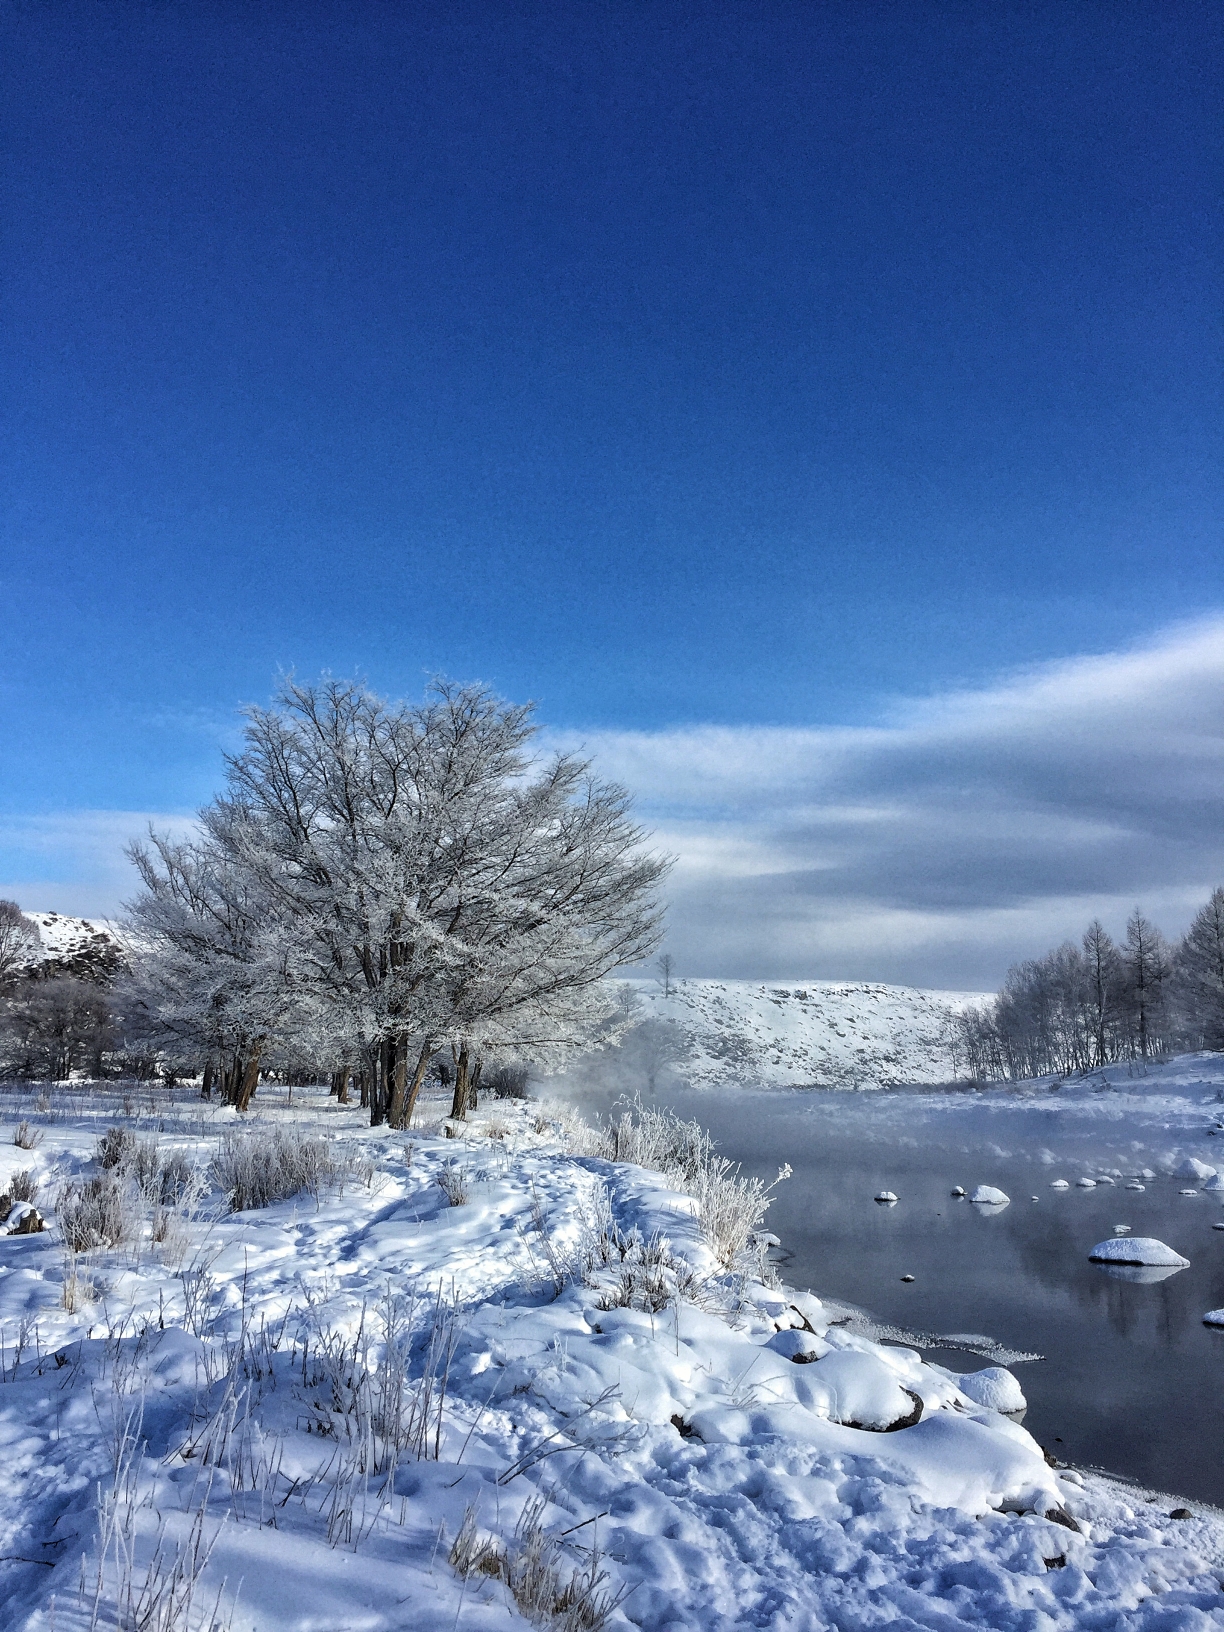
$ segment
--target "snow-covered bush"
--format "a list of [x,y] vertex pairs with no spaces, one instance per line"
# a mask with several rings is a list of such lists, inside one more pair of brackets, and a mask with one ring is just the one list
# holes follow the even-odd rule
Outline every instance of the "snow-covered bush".
[[42,1140],[43,1135],[32,1128],[28,1121],[22,1120],[17,1126],[12,1136],[12,1145],[25,1150],[33,1150]]
[[451,1206],[460,1206],[466,1204],[469,1198],[468,1182],[466,1172],[454,1162],[447,1162],[438,1170],[437,1181]]
[[596,1548],[585,1567],[574,1567],[565,1579],[562,1542],[544,1529],[543,1516],[548,1502],[544,1496],[527,1502],[509,1545],[477,1530],[475,1507],[469,1507],[449,1554],[450,1564],[462,1576],[478,1575],[503,1580],[524,1615],[537,1626],[553,1632],[598,1632],[606,1626],[624,1594],[612,1594]]
[[702,1229],[721,1264],[730,1270],[753,1244],[755,1231],[770,1206],[774,1187],[791,1173],[785,1166],[771,1184],[741,1175],[738,1165],[717,1154],[712,1138],[696,1119],[684,1121],[668,1110],[645,1106],[636,1097],[605,1130],[602,1153],[610,1160],[628,1162],[658,1171],[697,1200]]
[[70,1253],[75,1254],[101,1247],[114,1247],[131,1238],[140,1226],[140,1214],[134,1198],[111,1171],[66,1187],[57,1201],[56,1212],[62,1236]]
[[331,1184],[342,1181],[348,1166],[336,1158],[326,1141],[308,1136],[299,1129],[289,1126],[226,1137],[211,1165],[212,1177],[225,1195],[232,1213],[267,1206],[305,1191],[317,1195]]

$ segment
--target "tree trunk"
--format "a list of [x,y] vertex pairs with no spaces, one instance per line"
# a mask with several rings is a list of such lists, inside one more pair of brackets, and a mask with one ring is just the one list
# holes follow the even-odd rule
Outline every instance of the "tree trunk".
[[483,1059],[478,1056],[470,1076],[468,1102],[469,1109],[475,1111],[478,1107],[478,1092],[483,1063]]
[[235,1108],[241,1113],[246,1113],[255,1094],[259,1078],[259,1070],[263,1044],[263,1039],[258,1039],[253,1045],[243,1073]]
[[461,1046],[456,1057],[455,1085],[452,1105],[451,1118],[455,1120],[465,1119],[467,1110],[469,1089],[469,1050],[466,1040]]
[[202,1099],[211,1100],[213,1088],[214,1074],[214,1065],[211,1055],[206,1060],[203,1076],[201,1095]]
[[[388,1121],[397,1129],[407,1128],[410,1124],[420,1090],[430,1061],[435,1051],[435,1043],[427,1038],[421,1049],[411,1083],[402,1083],[400,1067],[397,1063],[396,1088]],[[406,1074],[407,1052],[405,1043],[400,1051],[404,1078]]]
[[383,1039],[374,1050],[370,1112],[370,1123],[372,1127],[381,1125],[385,1122],[390,1095],[390,1081],[394,1068],[395,1042],[391,1039]]
[[225,1074],[224,1091],[224,1099],[227,1104],[237,1105],[239,1099],[244,1067],[241,1054],[236,1050],[230,1065]]

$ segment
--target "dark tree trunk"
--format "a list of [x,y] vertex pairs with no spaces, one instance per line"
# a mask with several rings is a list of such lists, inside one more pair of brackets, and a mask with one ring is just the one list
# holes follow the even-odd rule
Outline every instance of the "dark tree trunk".
[[[396,1089],[389,1121],[396,1129],[407,1128],[410,1124],[422,1084],[435,1048],[434,1041],[427,1039],[420,1050],[411,1083],[401,1083],[401,1066],[397,1063]],[[400,1050],[404,1077],[406,1077],[407,1049],[405,1042]]]
[[455,1057],[455,1084],[452,1105],[451,1118],[456,1120],[465,1119],[468,1105],[469,1085],[469,1049],[465,1040]]
[[211,1056],[206,1059],[201,1094],[202,1099],[211,1100],[213,1088],[214,1074],[214,1064]]
[[247,1111],[256,1091],[259,1079],[259,1068],[263,1044],[262,1040],[257,1040],[251,1050],[242,1075],[236,1105],[237,1110],[242,1114]]

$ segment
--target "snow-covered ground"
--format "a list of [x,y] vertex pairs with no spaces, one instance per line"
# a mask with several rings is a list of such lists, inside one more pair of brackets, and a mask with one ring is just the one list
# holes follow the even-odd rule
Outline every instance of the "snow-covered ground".
[[115,1597],[127,1582],[135,1626],[147,1578],[180,1596],[179,1612],[146,1625],[186,1627],[181,1601],[195,1580],[192,1627],[218,1623],[260,1629],[501,1628],[527,1624],[504,1578],[529,1599],[529,1575],[576,1589],[542,1625],[592,1627],[602,1600],[605,1626],[666,1629],[931,1627],[1184,1629],[1224,1627],[1224,1516],[1113,1484],[1049,1466],[1025,1429],[990,1406],[1016,1404],[1015,1382],[994,1368],[965,1384],[902,1347],[877,1344],[831,1321],[816,1299],[719,1267],[691,1200],[648,1171],[584,1155],[581,1129],[534,1106],[493,1105],[453,1140],[425,1127],[407,1138],[361,1127],[361,1115],[310,1091],[261,1090],[259,1121],[303,1126],[348,1166],[346,1183],[245,1213],[226,1213],[214,1191],[180,1216],[130,1201],[133,1239],[68,1267],[53,1205],[63,1183],[97,1176],[96,1138],[112,1122],[201,1168],[233,1123],[233,1113],[141,1090],[57,1091],[30,1118],[34,1149],[0,1144],[0,1187],[32,1168],[49,1230],[0,1240],[0,1626],[35,1630],[115,1626]]
[[638,997],[638,1016],[676,1025],[686,1051],[675,1069],[695,1086],[820,1087],[875,1088],[901,1083],[931,1084],[951,1081],[956,1071],[949,1044],[949,1018],[969,1004],[984,1001],[993,994],[934,991],[872,983],[789,981],[764,984],[747,981],[687,979],[673,983],[668,996],[659,982],[647,980],[628,982]]

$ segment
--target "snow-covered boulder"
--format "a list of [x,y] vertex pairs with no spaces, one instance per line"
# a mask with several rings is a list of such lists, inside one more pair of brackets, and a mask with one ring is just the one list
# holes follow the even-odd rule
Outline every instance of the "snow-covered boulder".
[[1083,1176],[1077,1181],[1077,1187],[1084,1188],[1096,1188],[1096,1181],[1088,1176]]
[[1099,1243],[1090,1251],[1089,1260],[1097,1263],[1140,1266],[1185,1268],[1190,1262],[1162,1242],[1154,1238],[1127,1236],[1114,1238]]
[[978,1185],[969,1196],[970,1203],[989,1206],[1007,1206],[1010,1202],[1010,1197],[1000,1189],[987,1185]]
[[902,1385],[896,1372],[882,1357],[852,1350],[838,1350],[827,1354],[813,1365],[805,1375],[811,1382],[814,1392],[813,1404],[820,1410],[822,1393],[829,1419],[848,1427],[887,1432],[915,1425],[922,1415],[923,1403],[919,1396]]
[[1070,1188],[1069,1181],[1061,1178],[1051,1182],[1051,1188],[1058,1190],[1066,1190]]
[[1202,1318],[1204,1324],[1211,1326],[1224,1328],[1224,1308],[1208,1311]]
[[960,1391],[977,1404],[1008,1415],[1027,1409],[1027,1402],[1017,1381],[1011,1372],[1000,1366],[991,1366],[962,1376],[957,1380]]
[[1143,1183],[1136,1179],[1129,1180],[1125,1187],[1128,1191],[1137,1192],[1144,1192],[1146,1187]]
[[878,1203],[888,1205],[897,1204],[898,1198],[895,1193],[888,1190],[882,1190],[876,1194],[874,1199]]
[[1209,1193],[1224,1192],[1224,1175],[1218,1172],[1206,1181],[1202,1187],[1203,1191]]
[[40,1233],[45,1230],[46,1226],[42,1216],[31,1202],[18,1202],[11,1207],[3,1224],[0,1228],[0,1234],[13,1236]]
[[1216,1176],[1216,1169],[1210,1165],[1192,1157],[1185,1157],[1174,1170],[1175,1177],[1205,1180]]

